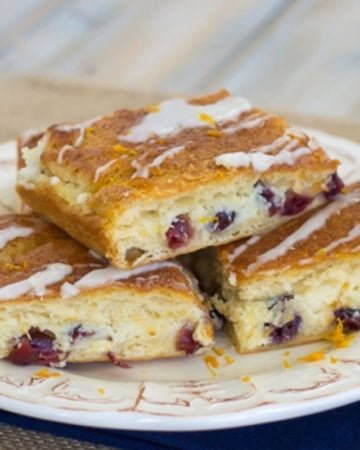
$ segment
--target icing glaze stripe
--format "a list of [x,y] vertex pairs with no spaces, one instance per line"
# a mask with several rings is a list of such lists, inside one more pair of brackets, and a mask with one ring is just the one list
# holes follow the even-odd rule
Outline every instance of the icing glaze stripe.
[[155,262],[155,263],[129,270],[122,270],[113,266],[105,267],[107,268],[96,269],[88,273],[75,283],[74,284],[64,283],[61,288],[61,295],[65,298],[69,296],[75,295],[80,292],[81,289],[87,289],[100,286],[116,281],[127,279],[131,277],[140,275],[147,272],[153,271],[167,267],[174,267],[179,268],[180,266],[171,262]]
[[115,159],[113,159],[111,160],[105,164],[97,168],[94,177],[94,182],[96,183],[99,179],[103,172],[104,172],[118,160]]
[[275,260],[285,254],[296,244],[308,238],[310,235],[324,226],[329,218],[334,214],[339,213],[340,210],[352,204],[360,201],[360,191],[356,191],[346,196],[342,196],[327,206],[320,210],[299,227],[298,229],[288,236],[279,244],[261,255],[260,254],[254,263],[250,264],[244,273],[248,276],[268,261]]
[[291,152],[286,149],[282,150],[278,153],[274,155],[269,155],[262,153],[255,153],[237,152],[224,154],[220,155],[215,158],[215,164],[228,168],[249,167],[251,166],[255,171],[260,173],[265,171],[276,164],[283,164],[292,165],[301,157],[311,153],[310,149],[305,147],[301,147]]
[[229,121],[238,118],[241,114],[250,110],[251,108],[249,101],[241,97],[228,96],[218,102],[206,105],[193,105],[180,98],[165,101],[159,104],[156,111],[148,113],[140,123],[130,129],[128,134],[118,136],[119,140],[137,143],[145,141],[154,135],[162,137],[177,133],[186,128],[205,127],[209,127],[209,121],[202,118],[206,117],[210,117],[214,123]]
[[243,244],[236,248],[234,250],[231,254],[228,255],[228,262],[231,263],[241,254],[249,247],[253,245],[260,239],[261,235],[256,235],[254,236],[253,236],[249,239]]
[[63,263],[54,263],[46,266],[46,269],[37,272],[28,278],[15,283],[10,284],[0,288],[0,300],[8,300],[19,297],[26,294],[32,294],[38,296],[43,296],[46,291],[46,287],[63,280],[67,275],[71,274],[73,270],[71,266]]
[[167,158],[171,158],[175,155],[184,150],[185,146],[177,146],[169,149],[165,151],[155,158],[150,164],[142,166],[134,160],[131,165],[136,168],[136,172],[130,178],[135,178],[140,177],[147,178],[149,175],[149,169],[153,167],[159,167]]
[[15,225],[13,225],[6,228],[0,230],[0,249],[4,248],[8,242],[9,242],[19,237],[26,237],[33,233],[34,229],[30,227],[23,227]]

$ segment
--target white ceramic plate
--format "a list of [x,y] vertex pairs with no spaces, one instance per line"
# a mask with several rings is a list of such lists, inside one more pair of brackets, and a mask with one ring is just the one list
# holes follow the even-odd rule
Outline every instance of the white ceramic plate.
[[[290,349],[287,355],[284,349],[249,355],[237,355],[225,337],[220,335],[217,339],[217,344],[233,362],[211,352],[220,365],[212,371],[206,366],[203,356],[138,363],[132,369],[122,369],[109,364],[69,365],[65,370],[47,369],[50,377],[44,378],[37,375],[41,367],[17,367],[5,361],[0,361],[0,408],[29,416],[66,423],[118,429],[149,430],[201,430],[234,427],[280,420],[326,410],[360,400],[360,335],[356,338],[348,348],[333,350],[328,347],[324,360],[310,363],[299,362],[297,358],[326,347],[323,342]],[[312,130],[311,134],[316,136],[332,156],[337,156],[343,163],[339,172],[348,182],[356,180],[358,170],[353,170],[360,159],[360,144]],[[0,212],[9,212],[17,204],[14,189],[15,165],[15,145],[13,141],[0,146]],[[284,367],[285,360],[290,364],[289,368]]]

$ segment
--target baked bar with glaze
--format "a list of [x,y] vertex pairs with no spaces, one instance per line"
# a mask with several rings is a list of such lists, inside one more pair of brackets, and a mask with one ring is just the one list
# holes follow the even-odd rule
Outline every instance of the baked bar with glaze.
[[309,212],[269,232],[212,249],[210,254],[200,255],[196,265],[206,290],[212,295],[212,302],[217,311],[225,317],[227,330],[239,352],[248,352],[276,347],[282,345],[293,345],[329,337],[339,323],[345,332],[360,330],[360,189],[351,192],[339,196],[331,203],[321,208]]
[[33,216],[21,215],[0,216],[0,319],[1,323],[0,358],[8,358],[15,363],[23,365],[33,363],[57,366],[63,366],[68,362],[110,361],[125,368],[132,361],[196,354],[211,346],[213,337],[211,322],[195,283],[179,264],[172,262],[162,262],[127,271],[121,270],[109,265],[106,261],[71,238],[58,228]]
[[111,115],[97,118],[78,124],[65,124],[52,126],[39,136],[35,134],[19,142],[23,146],[17,189],[23,200],[35,211],[59,226],[88,247],[107,257],[117,267],[130,268],[154,261],[165,260],[212,245],[219,245],[267,230],[328,200],[341,189],[342,184],[336,174],[337,161],[329,159],[316,141],[288,124],[284,119],[252,107],[246,99],[229,95],[225,90],[217,93],[188,101],[178,98],[137,110],[120,110]]

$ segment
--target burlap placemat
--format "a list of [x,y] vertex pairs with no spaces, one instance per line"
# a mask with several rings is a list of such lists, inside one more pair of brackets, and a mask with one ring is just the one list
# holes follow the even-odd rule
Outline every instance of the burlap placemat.
[[[52,80],[11,78],[12,79],[0,79],[0,142],[15,138],[21,131],[31,128],[37,128],[65,121],[80,121],[125,107],[136,107],[150,104],[163,98],[162,94],[123,91],[109,88],[104,88],[73,83],[56,82]],[[275,104],[271,109],[282,114],[293,123],[320,129],[336,134],[343,135],[360,141],[360,124],[347,119],[342,121],[328,120],[317,117],[306,116],[286,111],[277,111]]]

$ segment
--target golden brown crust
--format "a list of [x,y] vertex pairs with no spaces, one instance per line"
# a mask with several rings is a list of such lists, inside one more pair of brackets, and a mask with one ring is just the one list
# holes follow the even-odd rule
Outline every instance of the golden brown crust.
[[[230,181],[240,172],[252,172],[250,168],[242,167],[230,170],[216,164],[214,158],[222,154],[241,151],[248,152],[259,146],[268,145],[284,134],[289,125],[283,118],[265,113],[255,108],[241,115],[241,121],[254,116],[263,118],[263,124],[259,127],[241,129],[235,132],[227,133],[220,131],[240,123],[240,118],[221,125],[221,129],[217,126],[212,125],[196,128],[186,128],[174,135],[135,143],[119,140],[119,135],[126,135],[130,128],[137,124],[151,111],[151,106],[136,110],[120,110],[111,115],[100,118],[85,129],[84,138],[80,145],[63,153],[62,164],[58,163],[59,152],[66,145],[72,146],[80,133],[79,129],[65,130],[58,126],[53,126],[48,129],[49,142],[41,158],[42,168],[46,174],[60,177],[81,186],[82,191],[93,193],[90,205],[93,211],[105,215],[111,215],[115,200],[117,211],[136,201],[144,201],[148,198],[156,198],[170,196],[179,192],[191,192],[193,186],[205,183]],[[329,160],[321,148],[301,157],[291,166],[278,164],[266,172],[270,174],[281,169],[288,171],[298,171],[301,166],[309,172],[327,169],[336,171],[337,162]],[[172,158],[165,159],[160,167],[150,168],[149,178],[131,178],[136,169],[131,164],[141,158],[141,165],[149,164],[167,148],[171,148],[185,144],[185,149]],[[199,105],[213,103],[228,95],[227,90],[214,94],[198,98],[188,102]],[[116,160],[102,175],[95,184],[94,179],[97,168],[115,159]],[[297,147],[308,146],[309,138],[304,135],[296,135],[293,140],[298,141]],[[219,131],[219,135],[210,134],[214,131]]]
[[[109,258],[118,267],[132,267],[156,260],[163,260],[219,242],[228,242],[236,236],[252,235],[255,224],[236,221],[236,234],[211,233],[201,221],[204,217],[196,218],[191,217],[199,202],[205,203],[206,194],[211,191],[220,208],[230,209],[224,201],[233,202],[231,209],[237,205],[232,196],[260,210],[259,229],[266,229],[267,210],[253,195],[258,180],[276,187],[283,193],[290,187],[296,192],[303,193],[313,200],[325,188],[327,177],[336,171],[338,161],[332,160],[304,134],[291,128],[284,119],[253,108],[242,113],[235,119],[222,123],[215,123],[205,114],[203,127],[180,128],[179,132],[162,137],[154,136],[140,142],[126,141],[127,133],[147,115],[156,111],[157,104],[137,110],[120,110],[111,115],[76,125],[54,125],[48,129],[38,149],[27,153],[30,164],[19,173],[18,194],[36,212],[55,223],[84,244]],[[216,161],[217,156],[237,152],[261,154],[257,147],[272,146],[266,149],[267,156],[277,154],[286,149],[280,161],[260,173],[251,166],[226,167]],[[167,216],[166,211],[173,211],[175,202],[180,207],[191,200],[177,215],[186,213],[197,228],[187,244],[172,248],[166,235],[174,219]],[[137,248],[137,242],[131,231],[135,229],[136,216],[155,213],[159,216],[146,232],[139,246],[140,256],[128,259],[128,253]],[[189,104],[204,105],[218,101],[229,95],[226,90],[215,94],[191,100]],[[38,150],[41,167],[36,166],[35,175],[25,175],[31,172],[32,159]],[[170,157],[163,157],[164,153],[180,147],[181,151]],[[146,176],[134,176],[139,167],[148,171]],[[293,161],[289,151],[301,151]],[[224,186],[229,191],[221,193],[222,199],[217,195]],[[145,228],[146,218],[140,220],[140,228]],[[150,165],[160,157],[161,164]],[[257,126],[248,125],[255,120]],[[279,222],[285,218],[276,216]],[[133,232],[139,236],[142,230]]]
[[[75,241],[58,228],[34,216],[24,215],[7,215],[0,217],[0,230],[13,225],[33,228],[33,233],[26,237],[19,237],[8,242],[6,246],[0,251],[0,288],[25,279],[45,268],[49,264],[56,262],[71,265],[73,269],[72,273],[60,282],[50,286],[51,291],[43,297],[50,299],[59,294],[61,285],[66,282],[74,283],[92,270],[109,267],[105,260],[100,259],[79,243]],[[160,290],[164,295],[180,291],[184,299],[188,298],[193,302],[199,303],[197,296],[193,291],[193,287],[189,279],[183,272],[180,267],[168,265],[154,270],[144,271],[138,275],[133,275],[119,281],[113,281],[105,286],[100,287],[103,291],[115,289],[119,286],[132,290],[134,295],[154,289]],[[21,302],[25,300],[29,301],[38,299],[35,295],[26,295],[13,300],[1,300],[2,304],[17,301]],[[100,288],[96,287],[85,290],[89,292]]]
[[[263,273],[284,270],[297,270],[301,268],[307,269],[331,258],[358,258],[360,251],[360,234],[355,236],[351,239],[346,239],[350,232],[359,224],[360,214],[360,201],[358,201],[340,209],[326,220],[325,225],[313,231],[306,239],[296,240],[286,252],[264,262],[252,272],[247,272],[248,268],[257,261],[260,256],[280,245],[287,238],[295,232],[310,219],[322,211],[324,207],[309,212],[291,221],[286,223],[271,231],[260,236],[258,240],[245,248],[233,261],[229,262],[236,249],[247,243],[249,239],[243,239],[217,248],[218,257],[226,271],[236,274],[238,282],[243,278],[250,280],[252,276],[257,277]],[[360,200],[360,189],[351,193]],[[338,245],[331,248],[332,243],[339,241]]]

